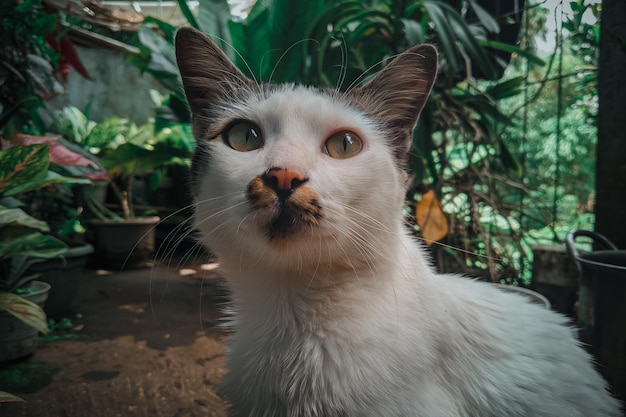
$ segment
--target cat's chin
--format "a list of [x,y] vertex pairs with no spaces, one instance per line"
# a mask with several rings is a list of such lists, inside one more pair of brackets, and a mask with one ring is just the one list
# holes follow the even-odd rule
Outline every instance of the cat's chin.
[[316,226],[312,224],[296,210],[287,206],[283,206],[274,213],[274,215],[264,221],[261,228],[268,241],[268,243],[277,248],[283,248],[289,245],[295,244],[301,239],[309,239],[312,231]]

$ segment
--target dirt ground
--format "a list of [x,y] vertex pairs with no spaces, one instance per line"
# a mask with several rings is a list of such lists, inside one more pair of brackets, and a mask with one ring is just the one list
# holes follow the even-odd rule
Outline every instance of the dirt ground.
[[227,335],[218,326],[220,319],[220,306],[225,300],[226,294],[216,271],[202,271],[200,264],[182,267],[174,261],[169,265],[163,263],[151,268],[109,273],[88,269],[82,284],[77,312],[81,314],[72,319],[76,339],[40,343],[36,353],[21,365],[49,366],[55,370],[49,384],[33,393],[12,392],[27,402],[0,404],[0,417],[92,417],[143,416],[157,417],[226,416],[225,406],[217,393],[217,386],[224,373],[224,340]]

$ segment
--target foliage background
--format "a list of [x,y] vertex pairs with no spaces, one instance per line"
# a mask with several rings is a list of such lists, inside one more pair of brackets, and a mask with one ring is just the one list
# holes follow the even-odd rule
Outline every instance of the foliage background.
[[[599,23],[595,19],[589,23],[581,17],[586,13],[598,17],[599,5],[585,5],[582,0],[572,2],[555,16],[549,16],[541,2],[525,2],[525,14],[492,15],[475,1],[458,2],[429,0],[407,1],[384,0],[327,2],[320,0],[309,1],[259,0],[243,19],[231,19],[226,1],[201,2],[195,15],[182,0],[178,4],[190,24],[208,33],[246,74],[258,80],[278,82],[290,81],[343,88],[355,86],[380,68],[385,61],[417,42],[435,43],[441,52],[440,73],[432,96],[415,133],[411,161],[415,181],[408,195],[407,217],[413,222],[417,203],[427,191],[434,190],[451,224],[446,238],[431,247],[442,271],[465,271],[497,281],[527,284],[530,278],[531,245],[540,242],[561,242],[567,230],[592,227],[596,96],[594,82]],[[133,63],[156,77],[171,90],[157,116],[164,123],[188,123],[188,117],[171,45],[176,28],[163,21],[149,17],[139,33],[141,54],[129,58]],[[564,20],[558,31],[555,51],[543,61],[535,55],[535,36],[545,35],[546,19]],[[519,24],[519,37],[508,43],[498,40],[502,31]],[[421,235],[420,227],[415,225],[416,234]]]

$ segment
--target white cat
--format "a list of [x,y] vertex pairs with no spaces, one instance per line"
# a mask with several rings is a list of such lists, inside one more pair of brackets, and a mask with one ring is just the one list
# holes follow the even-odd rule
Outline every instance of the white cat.
[[201,232],[202,242],[218,256],[233,297],[233,335],[229,346],[228,373],[222,386],[236,417],[393,417],[620,416],[620,408],[561,316],[487,284],[434,272],[416,240],[408,234],[402,216],[407,176],[403,167],[413,129],[435,79],[437,56],[432,46],[417,46],[398,56],[365,86],[345,92],[292,85],[260,85],[246,78],[207,37],[187,27],[178,32],[176,40],[178,62],[192,114],[198,150],[194,158],[195,225]]

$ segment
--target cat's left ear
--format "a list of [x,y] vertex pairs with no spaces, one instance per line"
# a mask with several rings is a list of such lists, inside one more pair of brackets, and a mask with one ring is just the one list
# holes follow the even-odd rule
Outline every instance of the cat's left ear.
[[430,93],[437,73],[437,51],[432,45],[418,45],[402,53],[396,57],[381,71],[371,80],[361,87],[348,94],[357,94],[356,99],[374,116],[383,122],[390,131],[392,143],[396,151],[397,156],[404,158],[409,149],[413,130]]
[[208,37],[203,33],[190,27],[183,27],[177,31],[175,41],[177,61],[187,99],[194,117],[202,115],[223,101],[231,101],[239,93],[249,91],[254,82],[246,77],[229,59],[223,51]]

